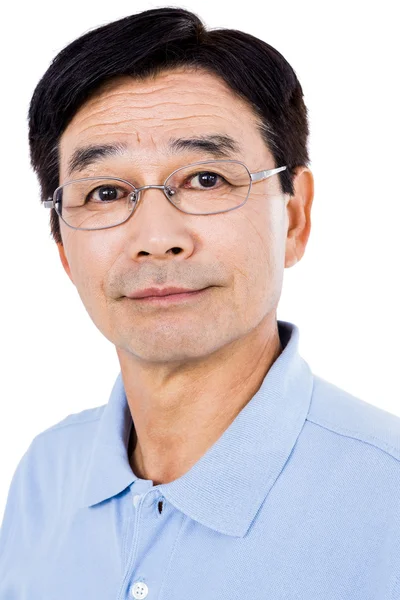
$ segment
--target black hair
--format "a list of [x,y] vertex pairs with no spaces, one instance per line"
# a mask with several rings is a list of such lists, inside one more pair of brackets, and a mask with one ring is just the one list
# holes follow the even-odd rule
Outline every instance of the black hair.
[[[293,184],[294,170],[297,166],[309,166],[307,142],[309,133],[308,112],[303,100],[303,91],[294,70],[282,55],[267,43],[249,34],[235,29],[207,28],[196,14],[180,7],[164,7],[140,12],[88,31],[61,50],[53,60],[35,88],[29,107],[29,137],[31,164],[38,177],[41,190],[41,201],[48,199],[59,184],[59,138],[80,107],[108,81],[124,76],[130,76],[135,79],[144,79],[175,67],[202,68],[222,78],[235,94],[246,101],[258,118],[260,132],[275,161],[275,166],[287,165],[287,169],[277,174],[283,193],[294,194]],[[50,218],[51,231],[54,241],[62,244],[58,214],[52,208]]]

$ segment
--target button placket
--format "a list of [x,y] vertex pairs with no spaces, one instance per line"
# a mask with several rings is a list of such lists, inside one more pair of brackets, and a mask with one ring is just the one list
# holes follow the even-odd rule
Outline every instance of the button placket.
[[[136,521],[135,530],[137,530],[138,520],[145,510],[150,508],[151,512],[149,515],[155,511],[157,517],[162,518],[165,511],[165,499],[158,490],[151,489],[139,494],[134,494],[132,498],[132,503],[136,512]],[[149,589],[146,583],[142,580],[137,580],[128,587],[131,598],[142,599],[146,598],[149,592]]]

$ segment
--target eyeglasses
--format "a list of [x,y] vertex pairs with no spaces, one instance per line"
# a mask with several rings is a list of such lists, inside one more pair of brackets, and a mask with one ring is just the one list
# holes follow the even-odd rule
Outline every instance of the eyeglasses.
[[109,176],[89,177],[69,181],[56,188],[52,197],[44,202],[44,208],[54,208],[66,225],[74,229],[87,230],[106,229],[123,223],[129,219],[137,207],[143,190],[152,188],[161,189],[168,200],[179,210],[187,214],[208,215],[231,211],[243,206],[249,197],[252,185],[286,169],[287,166],[251,173],[245,164],[236,160],[209,160],[194,163],[178,168],[167,177],[163,185],[147,185],[138,188],[126,180]]

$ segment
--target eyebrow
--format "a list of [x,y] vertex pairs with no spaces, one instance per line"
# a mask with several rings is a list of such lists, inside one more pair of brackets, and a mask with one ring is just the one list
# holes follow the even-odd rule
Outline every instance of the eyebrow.
[[[216,158],[231,158],[236,154],[242,151],[240,144],[233,138],[226,134],[213,134],[187,138],[169,138],[167,146],[168,151],[174,154],[188,150],[197,150]],[[75,149],[68,162],[67,171],[67,177],[71,176],[75,172],[83,171],[85,168],[94,164],[109,156],[122,156],[129,148],[127,143],[116,142],[114,143],[95,145],[91,144],[86,146]]]

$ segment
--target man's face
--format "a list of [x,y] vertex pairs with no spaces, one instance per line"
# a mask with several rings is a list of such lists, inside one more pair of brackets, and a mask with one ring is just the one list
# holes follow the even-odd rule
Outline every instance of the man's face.
[[[246,204],[233,211],[211,215],[192,215],[181,212],[168,201],[161,189],[143,190],[141,201],[128,222],[108,229],[89,231],[71,229],[60,220],[63,243],[59,250],[64,267],[75,285],[88,313],[97,327],[116,346],[117,351],[151,363],[201,358],[248,334],[258,327],[270,330],[281,292],[284,266],[288,266],[285,256],[287,229],[286,198],[280,191],[278,175],[254,184]],[[220,79],[210,73],[175,69],[142,82],[121,78],[91,98],[76,114],[62,135],[60,142],[60,184],[72,178],[107,175],[123,178],[138,186],[162,183],[172,171],[183,165],[213,158],[200,150],[187,150],[174,154],[167,151],[169,137],[185,138],[213,134],[228,134],[244,149],[233,157],[245,163],[251,172],[274,168],[275,164],[257,129],[255,115]],[[67,163],[76,147],[112,142],[128,143],[130,149],[124,154],[106,157],[67,178]],[[211,287],[205,293],[185,302],[159,306],[127,298],[128,293],[152,286],[157,287],[175,286],[196,289]]]

